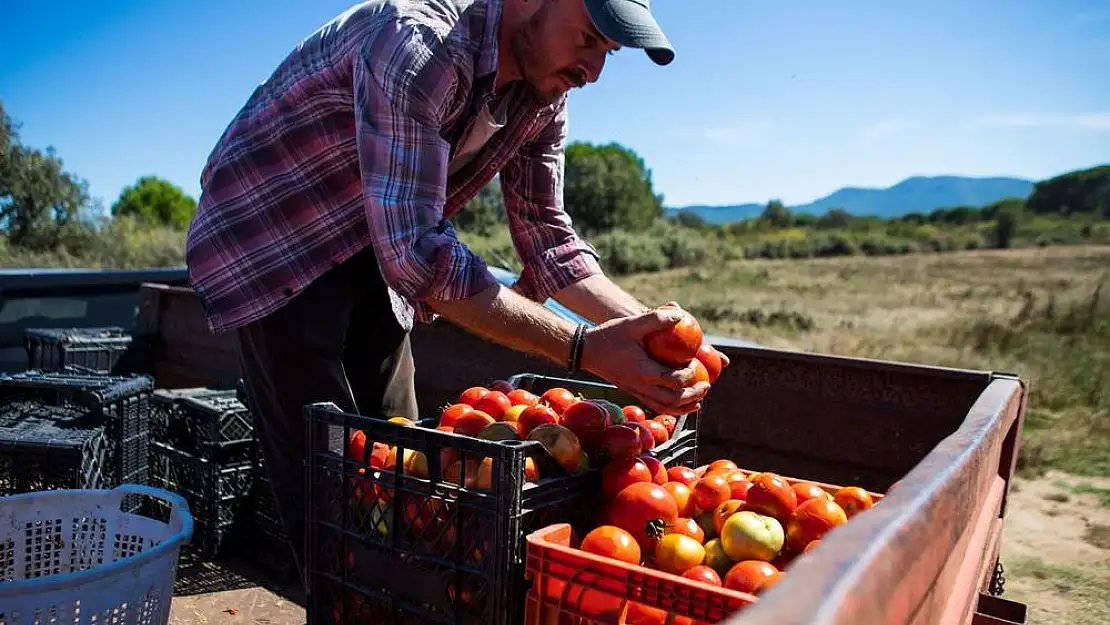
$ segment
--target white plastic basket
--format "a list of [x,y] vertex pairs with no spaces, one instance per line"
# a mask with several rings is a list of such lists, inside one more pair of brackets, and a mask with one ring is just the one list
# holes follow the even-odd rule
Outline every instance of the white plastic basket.
[[[126,484],[110,490],[59,490],[29,493],[0,498],[0,625],[35,625],[42,623],[136,625],[167,625],[181,546],[191,537],[194,523],[185,499],[171,492],[147,486]],[[166,501],[171,509],[168,523],[121,510],[124,495],[141,495]]]

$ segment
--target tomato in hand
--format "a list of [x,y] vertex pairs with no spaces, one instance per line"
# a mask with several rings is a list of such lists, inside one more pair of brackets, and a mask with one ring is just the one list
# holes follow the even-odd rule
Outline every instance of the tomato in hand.
[[650,333],[644,339],[644,346],[648,354],[659,363],[679,369],[686,367],[695,358],[703,340],[703,333],[697,321],[688,314],[684,314],[681,320],[672,327]]
[[708,377],[709,383],[715,383],[718,379],[723,367],[723,363],[718,352],[711,344],[703,342],[697,352],[696,357],[705,367]]
[[640,563],[642,556],[641,548],[632,535],[627,531],[621,528],[609,525],[602,525],[591,530],[584,538],[580,547],[584,551],[635,565]]

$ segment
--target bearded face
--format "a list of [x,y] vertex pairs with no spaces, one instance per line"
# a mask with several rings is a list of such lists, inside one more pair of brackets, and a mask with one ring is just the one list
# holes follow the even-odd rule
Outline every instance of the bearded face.
[[604,66],[606,55],[617,49],[616,45],[602,37],[591,21],[582,0],[535,0],[542,3],[510,36],[510,52],[521,73],[524,82],[539,101],[546,103],[554,103],[571,89],[596,81]]

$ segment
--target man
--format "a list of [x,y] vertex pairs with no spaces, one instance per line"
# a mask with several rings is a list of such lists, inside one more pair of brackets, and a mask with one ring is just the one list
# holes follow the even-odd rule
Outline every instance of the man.
[[[577,237],[561,203],[567,90],[598,80],[607,55],[622,46],[641,48],[658,64],[669,64],[674,53],[644,0],[374,0],[350,8],[302,42],[255,91],[221,137],[204,170],[199,208],[188,235],[187,258],[192,284],[204,302],[213,332],[237,331],[242,370],[279,509],[302,567],[304,442],[301,405],[330,400],[344,410],[373,414],[416,416],[408,333],[414,320],[428,322],[436,314],[493,341],[593,373],[633,393],[653,410],[675,412],[693,409],[708,388],[688,385],[694,369],[672,370],[649,359],[639,341],[646,333],[674,325],[681,310],[670,305],[652,311],[608,280],[600,270],[595,250]],[[499,172],[508,220],[524,269],[514,290],[500,286],[480,259],[459,242],[449,220]],[[551,296],[598,325],[580,329],[537,303]]]

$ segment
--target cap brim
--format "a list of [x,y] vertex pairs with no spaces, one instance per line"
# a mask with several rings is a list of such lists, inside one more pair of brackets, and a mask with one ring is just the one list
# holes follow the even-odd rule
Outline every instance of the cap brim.
[[633,0],[584,0],[587,10],[597,29],[607,38],[624,47],[644,49],[651,60],[659,65],[667,65],[673,61],[675,53],[670,43],[647,6]]

